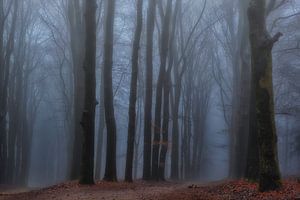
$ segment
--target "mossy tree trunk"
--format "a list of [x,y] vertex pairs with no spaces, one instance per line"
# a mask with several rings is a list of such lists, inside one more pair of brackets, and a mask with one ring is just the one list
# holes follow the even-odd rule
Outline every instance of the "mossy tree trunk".
[[272,50],[273,46],[283,34],[278,33],[272,38],[267,31],[266,26],[266,19],[265,15],[266,9],[266,0],[251,0],[248,12],[249,22],[250,38],[252,58],[252,77],[254,82],[254,86],[256,99],[256,110],[258,134],[260,165],[259,190],[263,192],[277,189],[281,187],[281,180],[278,162],[277,143],[277,138],[275,125],[273,92],[272,73]]

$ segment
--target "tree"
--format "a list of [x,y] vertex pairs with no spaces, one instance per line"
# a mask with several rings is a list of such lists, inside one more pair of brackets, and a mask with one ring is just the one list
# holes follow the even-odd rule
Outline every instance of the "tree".
[[116,166],[116,124],[114,112],[113,97],[113,85],[112,78],[113,56],[114,23],[115,11],[115,0],[107,1],[105,26],[104,47],[104,64],[103,68],[104,92],[104,98],[105,114],[107,133],[107,139],[106,162],[106,166],[105,171],[104,180],[109,181],[117,181]]
[[134,147],[136,127],[136,110],[137,90],[138,76],[139,54],[140,42],[142,30],[143,22],[143,0],[137,0],[136,10],[137,12],[136,18],[137,22],[134,37],[132,53],[132,70],[131,81],[130,92],[129,109],[128,113],[129,117],[128,128],[127,151],[126,164],[125,177],[125,181],[132,182],[133,159],[134,155]]
[[162,120],[161,122],[162,114],[162,102],[164,83],[166,76],[166,69],[168,54],[169,43],[170,37],[170,28],[172,12],[172,0],[168,0],[166,7],[166,12],[162,20],[162,29],[160,41],[160,66],[158,78],[156,88],[156,98],[155,111],[154,132],[154,136],[152,146],[152,178],[157,180],[161,178],[159,175],[160,153],[160,149],[162,143],[163,146],[168,145],[161,142],[161,137],[162,131]]
[[143,180],[147,180],[151,179],[151,155],[152,123],[152,107],[153,85],[152,87],[153,81],[153,41],[154,27],[156,8],[156,0],[149,0],[148,6],[147,21],[147,31],[146,36],[147,34],[146,49],[146,87],[144,115],[144,145],[143,168]]
[[96,13],[97,5],[95,0],[86,0],[85,9],[85,25],[86,29],[85,52],[85,56],[83,66],[85,74],[85,87],[84,110],[82,116],[81,124],[83,131],[83,146],[80,183],[83,184],[94,184],[94,145],[95,123],[95,117],[96,95],[96,79],[95,75],[96,57]]
[[[10,60],[12,52],[14,48],[14,40],[16,23],[17,17],[17,13],[16,6],[18,6],[18,3],[14,1],[11,1],[8,11],[4,8],[7,6],[3,0],[1,0],[0,3],[0,171],[1,169],[0,178],[0,182],[3,182],[7,175],[6,171],[7,169],[7,154],[8,149],[7,138],[8,140],[7,131],[7,120],[8,104],[7,100],[8,94],[9,70]],[[13,19],[11,23],[11,29],[9,32],[9,37],[8,42],[4,40],[5,36],[6,22],[11,10],[12,4],[14,4],[14,8]]]
[[[173,27],[172,34],[170,42],[170,53],[175,55],[170,55],[170,57],[175,59],[173,70],[173,76],[174,78],[173,83],[174,87],[173,94],[173,99],[171,99],[172,105],[172,122],[173,120],[172,129],[172,135],[171,168],[171,178],[175,180],[179,178],[179,124],[179,109],[181,100],[182,92],[182,84],[185,73],[191,65],[187,60],[195,59],[193,55],[197,41],[203,32],[201,30],[199,35],[195,35],[196,31],[199,26],[204,14],[206,7],[207,1],[205,0],[203,6],[203,8],[196,20],[194,25],[190,26],[185,30],[192,30],[187,34],[187,38],[185,38],[184,25],[183,18],[182,5],[182,1],[177,1],[175,7],[173,18]],[[177,21],[179,21],[179,35],[178,40],[180,52],[176,48],[176,44],[173,40],[176,35],[175,33],[177,29]],[[191,56],[191,59],[186,58]],[[183,124],[188,125],[188,122]],[[182,147],[186,145],[183,143]],[[179,59],[177,54],[179,53]]]
[[[246,11],[249,5],[249,0],[239,1],[238,4],[239,17],[237,34],[232,36],[238,38],[236,42],[231,42],[235,45],[233,53],[233,60],[232,62],[234,66],[234,77],[233,88],[234,90],[232,98],[232,105],[231,140],[230,157],[231,155],[230,164],[230,174],[232,178],[243,178],[245,175],[245,170],[247,163],[247,139],[253,136],[249,135],[250,113],[250,99],[251,71],[249,53],[250,49],[249,45],[248,32],[248,21]],[[233,39],[233,41],[237,39]]]
[[283,34],[279,33],[272,37],[268,33],[266,26],[266,0],[251,0],[248,12],[249,25],[251,49],[252,69],[252,76],[255,90],[256,102],[256,111],[258,135],[260,167],[259,186],[259,191],[265,191],[278,189],[281,185],[281,178],[278,164],[277,145],[277,139],[274,112],[274,103],[272,75],[272,50],[273,46]]
[[[95,178],[96,180],[100,180],[101,178],[103,154],[104,135],[105,125],[104,106],[104,100],[103,96],[104,91],[103,84],[103,67],[100,71],[100,88],[99,95],[100,93],[99,107],[98,111],[99,113],[98,130],[96,146],[95,165]],[[98,21],[97,26],[102,29],[103,13],[102,15],[104,0],[100,0],[98,4],[99,6],[98,11],[99,9],[98,16]]]
[[81,126],[80,125],[81,119],[81,115],[83,111],[84,107],[84,91],[85,87],[84,74],[84,70],[82,67],[84,56],[84,37],[85,31],[83,15],[83,9],[81,5],[81,0],[68,0],[67,5],[67,15],[70,38],[70,47],[72,60],[73,76],[73,109],[72,118],[73,124],[72,131],[72,144],[71,167],[71,171],[70,178],[75,179],[79,178],[80,172],[80,167],[79,163],[81,162],[82,146],[83,135]]
[[[15,88],[14,84],[16,83],[12,84],[13,78],[9,76],[10,70],[14,71],[17,69],[16,65],[13,66],[15,70],[9,69],[12,68],[11,58],[14,52],[15,46],[16,30],[18,19],[18,14],[20,7],[19,2],[13,0],[13,7],[14,7],[12,15],[13,15],[12,26],[11,24],[10,30],[9,37],[7,41],[6,53],[4,63],[5,71],[3,79],[4,80],[3,91],[3,105],[4,111],[3,116],[7,117],[7,113],[11,120],[14,113],[9,113],[9,108],[11,104],[15,94],[11,88]],[[15,176],[14,171],[15,167],[14,163],[16,160],[16,147],[15,149],[17,138],[16,131],[11,130],[17,128],[14,126],[18,126],[21,124],[14,124],[12,127],[12,120],[8,121],[10,129],[8,128],[7,133],[4,127],[4,135],[7,134],[6,154],[7,156],[5,160],[6,162],[6,166],[5,171],[6,181],[13,182]],[[3,123],[6,126],[5,118]],[[21,36],[22,39],[25,38]],[[11,99],[8,99],[9,96]],[[26,26],[21,26],[24,27]]]
[[[159,176],[161,180],[165,180],[165,174],[166,160],[167,152],[169,148],[169,140],[168,136],[169,132],[170,114],[170,100],[172,85],[171,72],[177,62],[174,57],[176,57],[175,52],[176,54],[175,47],[175,39],[177,27],[177,22],[178,14],[181,9],[181,2],[180,0],[176,0],[175,6],[173,14],[170,29],[171,33],[170,31],[169,47],[168,54],[169,58],[168,59],[168,66],[166,70],[165,79],[164,77],[163,100],[163,113],[162,136],[162,145],[160,150],[159,169]],[[178,139],[179,138],[175,138],[175,140]],[[173,123],[175,123],[174,121],[173,119]],[[177,140],[177,144],[178,146],[178,142]],[[178,172],[178,167],[177,170]]]

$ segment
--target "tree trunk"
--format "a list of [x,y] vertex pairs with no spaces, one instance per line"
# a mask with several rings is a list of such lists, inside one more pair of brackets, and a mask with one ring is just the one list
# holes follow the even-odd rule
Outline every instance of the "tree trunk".
[[260,191],[265,191],[278,189],[281,185],[281,178],[278,163],[277,140],[274,112],[274,102],[272,76],[272,50],[273,46],[283,34],[278,33],[272,38],[267,31],[265,14],[266,10],[266,0],[252,0],[248,11],[251,49],[252,57],[252,69],[256,100],[256,113],[258,125],[259,158],[260,160],[260,174],[259,187]]
[[132,68],[131,83],[130,92],[129,109],[128,116],[129,114],[128,130],[127,153],[126,162],[125,177],[125,181],[132,182],[133,159],[134,155],[134,147],[136,128],[136,109],[137,89],[138,77],[139,55],[140,41],[141,37],[143,22],[143,0],[138,0],[137,3],[136,8],[137,13],[136,17],[137,21],[135,33],[134,38],[132,54]]
[[233,104],[233,108],[232,112],[233,117],[231,134],[233,135],[232,140],[231,152],[230,173],[231,178],[243,178],[245,174],[246,163],[247,153],[247,147],[248,143],[247,141],[249,134],[249,125],[250,83],[251,78],[250,69],[250,64],[249,51],[250,51],[248,35],[249,29],[248,25],[248,21],[246,12],[249,5],[249,0],[245,0],[238,3],[239,17],[238,25],[237,42],[235,45],[235,54],[233,62],[236,66],[235,74],[236,80],[234,83]]
[[147,21],[147,31],[146,35],[147,39],[146,44],[146,82],[145,97],[144,120],[144,145],[143,166],[143,180],[147,180],[151,179],[151,151],[152,129],[152,107],[153,85],[153,41],[154,27],[156,8],[156,0],[149,0],[148,6]]
[[179,177],[179,124],[178,120],[179,116],[179,110],[181,91],[181,80],[174,80],[176,81],[175,88],[175,99],[173,109],[173,116],[172,139],[172,143],[171,162],[171,177],[173,180],[177,180]]
[[254,85],[252,79],[251,82],[251,87],[250,91],[251,91],[250,97],[250,101],[249,122],[249,131],[248,148],[246,165],[245,178],[246,178],[252,181],[256,181],[256,183],[259,179],[259,162],[258,141],[257,124],[256,111],[255,92],[255,88],[252,86]]
[[95,123],[95,117],[96,95],[96,79],[95,75],[96,57],[96,13],[97,5],[95,0],[86,0],[85,5],[86,9],[85,16],[86,36],[85,45],[85,57],[83,65],[84,70],[85,82],[85,91],[84,106],[84,110],[82,114],[82,119],[81,124],[83,132],[83,137],[82,158],[81,169],[80,184],[94,184],[94,145]]
[[160,59],[160,70],[158,79],[157,83],[156,94],[155,115],[154,132],[154,137],[152,147],[152,178],[158,180],[159,178],[159,153],[161,140],[162,126],[161,128],[162,100],[163,90],[165,78],[168,53],[170,36],[170,24],[172,12],[172,0],[168,0],[167,2],[166,9],[166,13],[163,19],[162,26],[161,40]]
[[4,88],[4,76],[5,72],[4,59],[4,26],[5,22],[4,15],[4,4],[3,0],[0,0],[0,184],[3,183],[4,174],[5,170],[6,148],[6,122],[5,118],[6,114],[6,98],[4,98],[3,99],[6,88]]
[[113,56],[114,23],[115,11],[115,0],[107,0],[106,14],[105,27],[105,31],[104,42],[105,40],[104,49],[104,66],[103,70],[104,82],[104,98],[105,114],[107,133],[107,141],[106,162],[106,167],[105,171],[104,180],[109,181],[117,181],[116,166],[116,124],[114,112],[113,97],[113,85],[112,78]]
[[103,147],[104,133],[105,125],[104,100],[104,94],[103,79],[103,75],[101,72],[101,79],[100,90],[100,94],[99,113],[99,122],[98,139],[97,144],[96,159],[96,163],[95,176],[96,180],[100,180],[101,179],[102,163]]
[[167,73],[164,82],[164,93],[163,112],[163,118],[162,135],[162,139],[160,152],[159,165],[159,169],[158,167],[159,173],[159,180],[165,180],[165,175],[166,159],[167,149],[168,151],[169,145],[168,137],[169,131],[169,106],[170,90],[171,88],[170,83],[171,85],[170,75],[171,74]]
[[82,153],[82,143],[83,137],[82,128],[80,124],[83,111],[84,107],[84,98],[85,90],[84,70],[82,66],[84,57],[84,32],[85,28],[84,26],[82,10],[79,0],[68,0],[68,17],[70,37],[70,42],[72,58],[73,76],[73,82],[74,86],[73,93],[73,122],[73,130],[71,130],[72,134],[71,140],[72,138],[71,160],[71,170],[70,179],[78,179],[80,175],[80,165]]

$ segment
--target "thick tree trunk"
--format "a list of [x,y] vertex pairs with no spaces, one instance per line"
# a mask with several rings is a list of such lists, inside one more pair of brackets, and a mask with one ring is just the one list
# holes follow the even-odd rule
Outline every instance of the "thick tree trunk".
[[249,122],[249,135],[248,144],[247,161],[246,165],[245,178],[246,178],[252,181],[258,181],[259,179],[259,161],[258,142],[257,123],[256,112],[255,91],[255,90],[253,82],[251,79],[251,87],[250,91],[251,91],[250,97],[250,101]]
[[273,37],[270,36],[266,29],[266,21],[265,16],[266,4],[265,0],[251,0],[248,12],[250,32],[250,36],[252,59],[252,69],[256,100],[256,113],[258,125],[259,159],[260,157],[260,174],[259,187],[260,191],[265,191],[278,189],[281,185],[281,178],[278,163],[277,140],[274,112],[274,102],[272,76],[272,50],[273,46],[279,39],[282,34],[278,33]]
[[153,79],[153,41],[154,27],[156,8],[156,0],[149,0],[148,6],[147,17],[147,31],[146,35],[147,39],[146,44],[146,81],[145,98],[144,121],[144,145],[143,166],[143,180],[147,180],[151,179],[151,151],[152,129],[152,113]]
[[71,170],[70,179],[78,179],[80,175],[80,165],[82,153],[82,143],[83,137],[82,128],[80,124],[83,110],[84,108],[84,99],[85,89],[84,70],[82,67],[84,56],[84,32],[85,28],[84,27],[82,9],[79,0],[68,0],[68,18],[69,22],[70,42],[72,56],[73,78],[74,89],[73,90],[73,114],[72,118],[73,123],[73,127],[71,139],[72,139],[71,160]]
[[95,117],[96,95],[96,79],[95,75],[96,59],[96,13],[97,5],[95,0],[86,0],[85,5],[86,9],[85,14],[86,38],[85,43],[85,57],[83,65],[85,78],[85,91],[84,106],[84,110],[82,114],[82,119],[81,124],[83,132],[83,139],[81,171],[80,182],[82,184],[94,184],[94,145],[95,123]]
[[238,70],[235,70],[235,74],[236,80],[234,83],[234,89],[235,89],[233,97],[233,117],[231,134],[233,135],[232,140],[233,140],[231,148],[231,159],[230,174],[231,178],[243,178],[245,174],[246,163],[247,153],[247,141],[249,134],[249,124],[250,84],[250,76],[251,78],[250,69],[250,64],[249,51],[250,51],[248,35],[248,21],[246,12],[249,5],[249,0],[239,1],[238,5],[239,15],[237,39],[238,40],[235,47],[236,49],[236,53],[234,57],[234,62]]
[[136,7],[137,15],[136,17],[137,21],[135,33],[134,38],[132,54],[132,66],[131,85],[130,89],[129,110],[128,134],[127,149],[126,165],[125,174],[125,181],[132,182],[133,159],[134,157],[134,147],[136,127],[136,109],[137,89],[138,77],[139,55],[140,41],[141,37],[143,22],[143,0],[138,0],[137,3]]
[[115,0],[108,0],[107,3],[106,12],[105,31],[104,42],[105,40],[104,49],[104,66],[103,70],[104,82],[104,98],[105,114],[107,133],[107,139],[106,162],[106,166],[105,171],[104,180],[109,181],[117,181],[116,164],[116,124],[114,112],[113,97],[113,85],[112,78],[113,56],[113,50],[114,28],[115,6]]

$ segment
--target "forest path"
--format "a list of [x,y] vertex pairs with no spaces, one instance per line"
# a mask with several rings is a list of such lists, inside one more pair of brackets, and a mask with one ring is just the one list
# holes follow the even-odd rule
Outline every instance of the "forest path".
[[258,192],[257,184],[241,180],[239,181],[225,181],[206,184],[181,183],[167,182],[146,182],[138,181],[131,184],[122,182],[117,183],[99,182],[95,185],[91,186],[82,186],[75,182],[70,182],[39,190],[14,194],[12,193],[0,194],[0,200],[222,200],[226,199],[235,200],[291,200],[300,199],[300,183],[297,179],[283,180],[283,186],[280,190],[271,192],[263,193]]
[[168,194],[172,193],[180,189],[187,188],[189,184],[185,183],[161,182],[160,183],[152,182],[145,182],[139,181],[131,184],[122,182],[118,183],[99,182],[93,186],[81,186],[74,182],[67,183],[39,190],[27,191],[30,189],[13,190],[9,190],[6,192],[0,192],[0,200],[67,200],[153,200],[158,199],[161,195]]
[[40,189],[41,188],[34,188],[22,187],[14,186],[0,185],[0,199],[2,196],[9,195],[14,195],[22,193],[25,193]]

